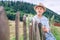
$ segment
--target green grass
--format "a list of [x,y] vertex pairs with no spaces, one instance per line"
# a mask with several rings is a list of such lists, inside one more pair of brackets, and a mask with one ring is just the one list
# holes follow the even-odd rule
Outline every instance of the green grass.
[[[10,32],[10,40],[15,40],[15,21],[11,21],[9,20]],[[51,32],[52,32],[56,39],[56,40],[60,40],[60,27],[54,26],[51,27]],[[20,28],[19,33],[19,40],[23,40],[23,23],[21,21],[20,23],[19,30]],[[28,29],[27,28],[27,30],[28,30]],[[28,31],[27,32],[28,34]],[[28,35],[27,36],[28,38]]]
[[51,26],[51,31],[55,37],[57,39],[55,40],[60,40],[60,27],[54,26],[52,28]]

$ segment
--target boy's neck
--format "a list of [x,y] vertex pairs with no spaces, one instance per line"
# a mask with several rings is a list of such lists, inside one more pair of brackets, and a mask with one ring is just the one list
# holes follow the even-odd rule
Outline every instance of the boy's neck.
[[41,19],[42,15],[37,15],[39,19],[40,17]]

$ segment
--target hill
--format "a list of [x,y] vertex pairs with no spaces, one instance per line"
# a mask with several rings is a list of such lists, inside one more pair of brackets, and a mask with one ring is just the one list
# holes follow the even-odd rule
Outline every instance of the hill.
[[[36,13],[33,8],[35,5],[33,4],[28,3],[24,2],[17,1],[13,2],[15,1],[0,1],[0,6],[4,6],[8,17],[10,20],[15,20],[15,15],[17,11],[20,11],[20,17],[21,15],[20,19],[22,22],[22,18],[24,14],[31,14],[35,15]],[[53,11],[47,8],[45,9],[47,9],[45,13],[42,15],[44,15],[48,18],[49,18],[50,21],[53,16],[54,16],[54,21],[59,22],[60,22],[60,15],[59,15]]]

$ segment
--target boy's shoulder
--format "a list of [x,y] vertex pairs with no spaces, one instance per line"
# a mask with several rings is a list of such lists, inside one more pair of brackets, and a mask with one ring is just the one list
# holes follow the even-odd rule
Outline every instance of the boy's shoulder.
[[43,19],[48,20],[48,18],[44,16],[43,15]]
[[[42,16],[42,18],[48,20],[48,18],[44,16]],[[32,18],[36,18],[38,16],[36,15]]]
[[47,17],[43,16],[43,18],[48,19]]
[[[48,21],[48,18],[44,16],[43,15],[42,19]],[[36,20],[37,19],[37,15],[35,15],[32,19]]]

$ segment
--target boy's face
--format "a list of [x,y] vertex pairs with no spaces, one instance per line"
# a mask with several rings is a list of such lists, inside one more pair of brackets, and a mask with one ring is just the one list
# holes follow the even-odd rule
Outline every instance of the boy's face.
[[37,15],[42,15],[44,13],[44,9],[41,7],[37,7],[36,9]]

